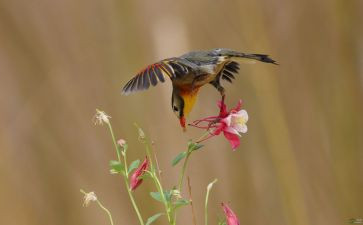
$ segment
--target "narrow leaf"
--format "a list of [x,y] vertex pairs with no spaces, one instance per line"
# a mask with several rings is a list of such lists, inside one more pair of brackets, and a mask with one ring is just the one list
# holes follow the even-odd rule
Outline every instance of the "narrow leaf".
[[174,158],[172,162],[172,166],[174,166],[179,163],[182,159],[186,157],[187,153],[186,152],[182,152],[180,153]]
[[174,202],[174,207],[175,209],[180,207],[183,206],[190,204],[190,201],[185,199],[180,199]]
[[139,158],[138,160],[133,161],[130,165],[128,169],[128,173],[131,173],[134,169],[138,168],[140,162]]
[[[158,201],[163,202],[163,200],[161,194],[158,192],[150,192],[151,197]],[[164,195],[167,202],[170,202],[171,200],[171,191],[164,191]]]
[[151,197],[158,201],[163,202],[161,196],[159,192],[150,192]]
[[203,147],[203,145],[201,144],[189,141],[188,144],[188,151],[191,152],[199,149]]
[[192,150],[193,151],[195,151],[203,147],[204,145],[196,143],[193,147]]
[[146,223],[146,225],[149,225],[159,218],[161,216],[165,214],[163,213],[158,213],[154,215],[150,217],[149,217]]
[[118,161],[114,160],[110,160],[109,164],[111,168],[111,172],[117,173],[121,173],[124,172],[124,167],[122,163]]

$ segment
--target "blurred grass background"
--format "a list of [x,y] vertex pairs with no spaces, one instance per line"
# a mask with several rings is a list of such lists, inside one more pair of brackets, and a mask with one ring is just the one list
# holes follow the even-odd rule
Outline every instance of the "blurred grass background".
[[[83,209],[80,189],[93,190],[113,214],[116,224],[138,224],[120,178],[109,175],[108,161],[115,158],[112,143],[106,127],[95,127],[91,120],[96,108],[104,110],[112,116],[112,121],[117,137],[126,139],[130,147],[130,159],[143,158],[145,154],[142,146],[138,141],[133,122],[138,122],[154,140],[163,173],[163,181],[168,188],[176,184],[179,167],[172,168],[169,163],[180,151],[184,150],[188,139],[198,136],[201,132],[190,128],[186,134],[182,132],[170,108],[171,84],[164,84],[145,92],[126,97],[120,95],[120,88],[141,68],[160,59],[180,55],[191,50],[225,47],[251,53],[267,53],[282,65],[245,64],[233,85],[226,84],[228,91],[227,103],[232,107],[241,97],[250,116],[248,134],[242,137],[241,147],[233,153],[227,142],[221,137],[210,140],[202,151],[193,155],[187,172],[191,179],[198,224],[203,222],[203,200],[207,184],[215,178],[220,179],[212,190],[210,202],[210,221],[217,221],[217,215],[222,216],[220,201],[228,202],[240,218],[241,224],[300,225],[312,224],[333,225],[346,224],[349,218],[363,218],[363,34],[362,30],[363,2],[358,0],[305,0],[289,0],[193,1],[139,0],[133,1],[39,0],[27,1],[21,0],[1,1],[0,3],[0,195],[0,224],[14,225],[77,224],[108,224],[106,215],[94,205]],[[220,95],[211,87],[206,87],[202,91],[197,105],[190,116],[190,120],[217,113],[215,104]],[[150,198],[148,192],[154,190],[151,182],[147,181],[135,193],[145,219],[164,208]],[[190,207],[184,207],[179,217],[179,224],[191,224]],[[155,224],[167,224],[164,217]]]

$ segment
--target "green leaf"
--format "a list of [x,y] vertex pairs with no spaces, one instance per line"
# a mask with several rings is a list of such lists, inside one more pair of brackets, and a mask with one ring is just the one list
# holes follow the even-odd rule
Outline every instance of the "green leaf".
[[197,143],[196,142],[192,149],[192,151],[195,151],[203,147],[204,145]]
[[124,171],[124,167],[122,163],[116,160],[110,160],[109,164],[111,168],[111,172],[118,173],[123,173]]
[[146,225],[149,225],[159,218],[161,216],[165,214],[163,213],[158,213],[154,215],[150,217],[149,217],[146,223]]
[[174,158],[172,162],[172,166],[174,166],[179,163],[182,159],[186,157],[187,153],[188,152],[182,152],[180,153]]
[[194,142],[190,141],[188,141],[188,150],[192,149],[195,144]]
[[126,152],[128,148],[128,144],[126,142],[122,147],[124,152]]
[[134,169],[138,168],[140,162],[139,158],[138,160],[133,161],[130,165],[128,169],[128,174],[132,172]]
[[191,152],[199,149],[203,147],[204,145],[190,141],[188,143],[188,152]]
[[189,205],[190,203],[190,201],[185,199],[180,199],[178,200],[173,203],[174,205],[174,207],[175,209],[180,207],[182,206]]
[[[163,202],[163,200],[161,194],[158,192],[150,192],[151,197],[158,201]],[[171,200],[171,191],[164,191],[164,195],[167,202],[170,202]]]

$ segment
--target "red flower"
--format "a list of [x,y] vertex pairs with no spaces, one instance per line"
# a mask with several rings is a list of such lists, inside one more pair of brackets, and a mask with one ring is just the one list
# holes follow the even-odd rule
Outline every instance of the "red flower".
[[141,176],[144,174],[148,167],[149,162],[147,157],[146,157],[142,164],[138,167],[132,175],[131,178],[131,184],[130,184],[132,192],[134,190],[142,183],[143,179],[140,179],[140,175]]
[[240,224],[236,215],[231,209],[231,208],[227,207],[229,206],[223,203],[221,203],[222,206],[226,217],[227,225],[238,225]]
[[198,120],[189,125],[199,128],[205,129],[210,131],[210,135],[203,140],[205,140],[211,137],[219,135],[223,132],[224,136],[230,143],[233,150],[235,150],[240,144],[239,138],[241,135],[241,133],[247,133],[247,128],[246,123],[248,120],[248,115],[246,110],[241,110],[242,103],[241,99],[238,103],[236,107],[232,109],[228,112],[225,104],[223,99],[217,103],[219,108],[220,108],[220,112],[218,116],[213,116]]

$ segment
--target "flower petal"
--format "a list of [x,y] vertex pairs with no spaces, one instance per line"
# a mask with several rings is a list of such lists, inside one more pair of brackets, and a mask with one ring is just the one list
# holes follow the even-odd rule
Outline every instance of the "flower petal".
[[240,141],[238,135],[232,133],[226,132],[224,132],[224,135],[226,138],[230,143],[233,151],[240,145]]
[[246,110],[241,110],[236,114],[240,116],[247,122],[249,117],[248,118],[248,114]]
[[236,215],[232,210],[227,204],[222,203],[223,210],[225,214],[226,218],[227,225],[238,225],[240,224],[238,219]]
[[240,111],[240,110],[242,106],[242,102],[243,104],[242,100],[239,100],[239,101],[236,106],[236,107],[231,110],[232,111]]
[[226,132],[232,133],[237,135],[240,136],[239,132],[237,132],[239,131],[234,128],[236,127],[232,127],[230,126],[228,127],[227,127],[223,130]]
[[247,125],[244,125],[240,128],[242,129],[238,131],[242,133],[247,133],[248,130]]
[[247,133],[247,125],[245,124],[241,125],[237,124],[238,125],[233,126],[233,129],[237,130],[239,133]]
[[220,121],[224,123],[228,126],[230,126],[231,125],[232,115],[230,115],[225,118]]
[[139,179],[145,172],[145,170],[147,170],[149,163],[148,159],[146,156],[145,159],[141,165],[135,171],[132,175],[130,181],[130,187],[133,192],[141,183],[142,183],[143,179]]
[[213,135],[219,135],[225,128],[225,124],[223,123],[221,123],[216,129],[212,131]]
[[226,117],[228,115],[227,108],[226,104],[224,102],[220,101],[218,101],[217,104],[220,109],[219,117]]

